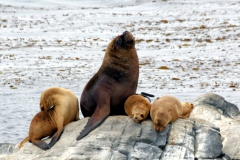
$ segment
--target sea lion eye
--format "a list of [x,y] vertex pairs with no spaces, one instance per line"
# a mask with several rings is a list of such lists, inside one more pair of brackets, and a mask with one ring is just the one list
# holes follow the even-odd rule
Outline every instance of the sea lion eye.
[[144,115],[143,114],[139,115],[143,118],[144,118]]

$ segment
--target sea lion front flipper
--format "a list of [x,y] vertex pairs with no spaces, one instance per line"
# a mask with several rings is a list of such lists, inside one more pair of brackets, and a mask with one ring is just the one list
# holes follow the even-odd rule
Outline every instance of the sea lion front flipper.
[[94,113],[89,119],[86,125],[82,131],[81,131],[79,136],[78,136],[76,140],[79,140],[86,136],[86,135],[98,126],[107,118],[110,113],[110,106],[108,105],[107,105],[100,107],[101,106],[97,106],[95,111]]

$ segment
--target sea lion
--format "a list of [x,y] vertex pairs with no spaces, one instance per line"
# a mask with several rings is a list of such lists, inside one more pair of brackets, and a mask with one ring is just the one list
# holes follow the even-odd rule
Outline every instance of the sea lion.
[[86,125],[83,130],[77,138],[78,141],[85,136],[94,129],[98,126],[110,115],[126,115],[124,109],[124,104],[127,98],[131,95],[135,94],[138,83],[139,71],[139,62],[137,54],[135,47],[135,40],[131,33],[126,30],[123,34],[118,36],[111,41],[108,46],[106,50],[104,58],[102,64],[100,68],[97,72],[89,81],[86,85],[82,93],[80,101],[80,106],[82,113],[84,117],[90,117]]
[[144,97],[141,95],[131,95],[133,96],[129,96],[124,105],[124,109],[127,115],[133,118],[134,122],[139,123],[140,123],[146,119],[148,117],[151,106],[151,104],[148,99]]
[[178,99],[174,97],[169,95],[166,95],[162,97],[155,100],[152,105],[150,111],[150,116],[152,120],[155,131],[163,131],[166,126],[171,122],[173,122],[175,121],[182,116],[183,111],[181,103]]
[[192,103],[188,102],[181,102],[183,109],[183,113],[181,118],[188,118],[189,117],[192,110],[193,110],[194,106]]
[[[44,150],[50,149],[59,139],[63,131],[63,127],[67,124],[73,121],[79,120],[79,109],[78,98],[69,90],[63,88],[57,87],[53,87],[44,91],[41,96],[40,101],[40,105],[41,111],[35,115],[31,122],[28,136],[20,143],[19,148],[21,148],[23,144],[27,141],[31,142],[35,145]],[[40,139],[42,139],[46,137],[54,135],[55,131],[56,132],[55,136],[54,136],[49,144],[48,144]]]

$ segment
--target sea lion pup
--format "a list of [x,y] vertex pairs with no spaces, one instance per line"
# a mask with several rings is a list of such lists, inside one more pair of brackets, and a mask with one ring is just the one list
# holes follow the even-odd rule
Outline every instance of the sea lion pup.
[[133,95],[129,97],[128,98],[124,105],[124,109],[127,115],[133,118],[134,122],[139,123],[141,123],[143,121],[148,117],[151,106],[151,104],[147,98],[146,98],[141,95]]
[[163,131],[166,126],[171,122],[173,122],[175,121],[182,116],[183,111],[182,106],[179,100],[172,96],[167,95],[165,96],[164,96],[155,100],[152,105],[150,111],[150,116],[152,120],[155,131]]
[[[67,124],[73,121],[79,120],[79,111],[78,98],[69,90],[63,88],[57,87],[53,87],[44,91],[41,96],[40,101],[40,107],[42,111],[36,114],[32,120],[30,125],[29,132],[28,136],[20,143],[19,148],[21,148],[23,144],[27,141],[31,142],[32,143],[40,148],[44,150],[50,149],[59,139],[63,131],[63,127]],[[48,144],[40,139],[42,139],[49,136],[53,136],[53,137],[49,144]],[[54,135],[55,131],[57,133]]]
[[183,109],[183,113],[181,118],[189,118],[190,114],[194,107],[194,105],[192,103],[188,102],[181,102]]
[[126,100],[130,95],[134,95],[138,84],[139,70],[139,62],[137,54],[135,47],[135,40],[131,33],[126,30],[123,34],[118,36],[111,41],[108,46],[101,66],[97,73],[92,77],[86,85],[82,93],[80,103],[81,110],[84,117],[90,117],[86,125],[77,138],[78,141],[85,136],[94,129],[98,126],[110,115],[126,115],[124,109],[124,104]]

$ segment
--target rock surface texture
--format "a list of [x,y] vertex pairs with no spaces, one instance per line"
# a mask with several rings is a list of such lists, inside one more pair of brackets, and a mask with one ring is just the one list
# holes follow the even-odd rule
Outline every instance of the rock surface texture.
[[222,137],[223,151],[223,153],[227,154],[229,156],[233,159],[240,159],[240,126],[240,117],[239,110],[236,105],[226,101],[224,98],[216,94],[212,93],[207,93],[205,94],[200,96],[195,99],[194,103],[195,107],[190,116],[190,118],[194,118],[203,119],[211,123],[220,128],[220,132]]
[[[47,160],[53,159],[64,160],[82,159],[101,160],[131,160],[135,159],[148,160],[161,159],[159,160],[172,159],[231,159],[229,158],[240,159],[239,150],[239,142],[238,141],[240,133],[239,126],[240,118],[238,117],[239,111],[236,106],[226,101],[221,97],[215,94],[208,93],[199,97],[194,101],[195,107],[188,119],[179,119],[166,127],[164,131],[160,132],[155,132],[151,120],[144,121],[140,124],[135,123],[130,117],[124,116],[110,116],[101,125],[80,141],[76,141],[76,138],[87,122],[88,118],[85,118],[67,125],[60,139],[50,150],[44,151],[28,142],[19,150],[16,145],[12,154],[2,153],[0,160],[42,159]],[[49,142],[50,138],[45,140]]]

